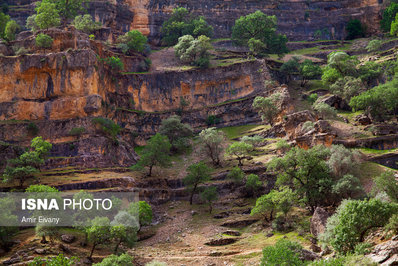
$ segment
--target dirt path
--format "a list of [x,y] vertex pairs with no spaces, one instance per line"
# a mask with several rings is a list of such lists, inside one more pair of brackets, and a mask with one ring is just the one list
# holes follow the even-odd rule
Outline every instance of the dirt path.
[[153,52],[150,56],[152,63],[150,70],[150,72],[154,72],[173,71],[177,71],[183,67],[183,65],[175,56],[174,48],[172,47],[168,47],[170,48],[165,48],[161,50]]
[[[236,265],[236,256],[249,256],[252,252],[260,253],[262,248],[250,249],[242,249],[240,245],[217,246],[217,247],[204,245],[208,240],[222,237],[222,233],[229,229],[219,225],[220,221],[213,218],[206,211],[206,206],[191,206],[186,202],[175,202],[166,207],[168,208],[165,214],[166,221],[159,225],[156,235],[149,239],[139,242],[138,247],[129,251],[133,256],[138,257],[145,263],[154,260],[162,261],[168,263],[168,265],[194,265],[213,265],[217,266]],[[258,263],[258,258],[254,258],[253,262]]]

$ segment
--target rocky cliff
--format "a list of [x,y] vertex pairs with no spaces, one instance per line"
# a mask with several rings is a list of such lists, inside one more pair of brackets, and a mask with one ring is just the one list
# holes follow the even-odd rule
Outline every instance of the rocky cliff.
[[[110,48],[104,49],[100,41],[90,41],[87,36],[71,28],[66,31],[56,29],[45,32],[54,38],[54,46],[47,51],[37,49],[31,42],[33,38],[32,33],[24,32],[9,46],[1,44],[0,69],[0,140],[10,144],[26,146],[35,134],[40,135],[54,144],[51,167],[73,166],[78,167],[104,167],[121,165],[128,166],[136,160],[132,145],[143,141],[156,132],[162,120],[173,114],[180,114],[184,122],[188,123],[198,130],[208,125],[210,116],[218,126],[237,125],[258,122],[260,117],[250,108],[254,96],[264,93],[264,81],[271,78],[264,60],[250,60],[223,66],[216,66],[205,70],[197,69],[160,72],[136,73],[141,57],[117,54]],[[94,125],[92,118],[100,116],[111,119],[123,127],[117,144]],[[113,55],[119,56],[124,62],[126,72],[117,74],[111,71],[101,58]],[[15,56],[9,47],[23,47],[29,47],[28,55]],[[84,132],[78,136],[70,133],[77,128],[83,128]],[[32,135],[32,127],[37,129]]]
[[[352,18],[360,19],[365,24],[370,34],[379,30],[380,11],[383,6],[383,0],[305,0],[300,1],[292,0],[273,1],[257,0],[233,0],[229,1],[219,0],[210,1],[206,0],[163,0],[159,1],[149,0],[92,0],[88,11],[95,17],[97,21],[101,21],[104,25],[123,32],[133,29],[138,29],[149,36],[156,44],[160,39],[160,29],[162,24],[169,16],[173,8],[180,6],[187,8],[197,15],[203,15],[214,28],[214,38],[221,38],[229,37],[235,20],[241,16],[260,10],[269,15],[275,15],[278,19],[278,31],[287,35],[290,41],[297,40],[310,40],[318,30],[322,32],[323,38],[342,39],[346,34],[344,29],[348,21]],[[6,0],[10,6],[10,14],[19,21],[21,25],[25,24],[26,17],[34,12],[34,0]]]

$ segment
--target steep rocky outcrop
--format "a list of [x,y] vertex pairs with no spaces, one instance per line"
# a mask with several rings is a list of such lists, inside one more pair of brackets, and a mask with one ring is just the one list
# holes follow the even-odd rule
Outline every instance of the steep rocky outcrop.
[[[102,42],[89,40],[87,35],[78,32],[70,26],[67,31],[55,29],[46,32],[54,39],[54,46],[47,53],[36,48],[33,43],[34,37],[30,32],[22,32],[11,45],[30,48],[28,55],[13,56],[11,51],[0,57],[0,64],[4,67],[0,68],[0,140],[22,146],[27,146],[33,136],[29,131],[30,126],[38,127],[36,133],[54,144],[48,168],[71,166],[79,168],[90,167],[129,166],[137,160],[132,145],[140,143],[156,132],[162,120],[173,114],[180,114],[183,121],[188,123],[198,130],[211,123],[221,126],[238,125],[257,122],[261,120],[251,107],[254,96],[265,93],[264,82],[271,77],[264,60],[249,60],[245,62],[205,69],[181,70],[140,74],[135,72],[143,57],[139,55],[127,56],[118,53],[116,48],[104,49]],[[99,132],[91,119],[98,116],[107,117],[120,125],[122,130],[119,136],[118,145],[103,132]],[[102,58],[115,55],[119,56],[124,62],[126,74],[114,73],[104,62]],[[69,133],[78,127],[85,131],[77,137]],[[209,122],[209,117],[213,117],[213,122]],[[180,104],[183,99],[185,104]]]
[[324,209],[320,207],[317,207],[312,217],[311,216],[310,230],[311,234],[315,236],[316,237],[320,234],[324,232],[326,227],[327,221],[327,220],[330,216],[330,214]]
[[398,236],[395,236],[390,240],[375,246],[370,254],[368,255],[367,256],[379,264],[387,266],[394,265],[398,265]]
[[[323,38],[338,39],[344,38],[346,34],[345,27],[348,21],[352,18],[359,19],[366,24],[369,32],[373,33],[379,30],[380,11],[383,6],[383,0],[344,0],[334,1],[330,0],[314,1],[304,1],[285,0],[281,1],[237,0],[228,1],[218,0],[213,1],[201,0],[190,0],[186,1],[176,0],[164,0],[160,1],[148,0],[131,0],[105,1],[98,0],[91,1],[88,10],[95,18],[106,26],[124,32],[133,29],[137,29],[150,36],[152,41],[157,42],[161,39],[160,30],[162,24],[169,16],[173,8],[180,6],[187,8],[197,15],[202,15],[214,28],[214,37],[219,38],[229,37],[235,20],[241,16],[260,10],[269,15],[275,15],[278,19],[278,31],[288,36],[289,40],[306,40],[314,38],[314,32],[323,31]],[[26,17],[34,12],[34,0],[6,0],[10,6],[10,13],[21,25],[25,25]]]

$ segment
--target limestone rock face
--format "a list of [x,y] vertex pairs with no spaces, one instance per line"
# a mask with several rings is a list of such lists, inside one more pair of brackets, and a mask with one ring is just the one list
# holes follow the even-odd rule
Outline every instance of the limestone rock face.
[[335,95],[330,95],[332,96],[329,96],[320,100],[320,102],[327,104],[335,108],[336,109],[350,111],[352,110],[345,100],[340,97]]
[[330,216],[330,215],[327,211],[320,207],[317,207],[311,219],[310,230],[311,234],[315,236],[316,237],[320,234],[324,232],[326,227],[327,220]]
[[[210,1],[206,0],[190,0],[186,1],[174,0],[119,0],[91,1],[88,11],[97,21],[101,21],[106,27],[110,27],[117,31],[124,32],[134,29],[138,29],[143,33],[150,36],[151,40],[157,42],[161,39],[161,25],[170,15],[173,8],[180,6],[192,11],[196,15],[204,16],[209,23],[214,27],[214,38],[225,38],[230,36],[235,20],[242,16],[260,10],[269,15],[276,15],[278,22],[278,31],[286,35],[290,41],[313,39],[315,31],[323,31],[325,35],[321,37],[340,40],[346,36],[345,27],[350,18],[359,19],[366,25],[369,32],[376,33],[379,29],[380,12],[384,5],[381,1],[375,0],[297,1],[290,0],[276,1],[249,1],[233,0],[229,1],[217,0]],[[10,15],[18,21],[20,25],[25,25],[26,18],[34,12],[34,0],[6,0],[10,8]]]
[[398,265],[398,237],[396,236],[389,241],[379,244],[374,247],[372,252],[368,255],[367,256],[371,258],[374,261],[382,265],[388,266],[393,265]]

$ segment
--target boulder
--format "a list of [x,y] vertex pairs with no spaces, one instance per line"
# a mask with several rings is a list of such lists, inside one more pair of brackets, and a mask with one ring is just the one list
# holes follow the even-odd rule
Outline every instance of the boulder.
[[337,109],[349,111],[351,111],[351,109],[347,102],[339,96],[333,95],[331,95],[320,100],[319,102],[321,102],[329,105]]
[[205,245],[212,246],[221,246],[228,245],[234,243],[240,239],[237,238],[219,238],[221,239],[217,239],[209,240],[209,241],[205,243]]
[[375,262],[382,265],[398,265],[398,239],[396,238],[392,238],[391,240],[377,245],[374,247],[371,253],[367,255],[367,256]]
[[367,116],[362,114],[357,116],[354,119],[358,124],[363,125],[368,125],[372,123],[371,119]]
[[303,248],[300,252],[299,256],[301,260],[310,261],[312,261],[320,259],[320,256],[314,252],[309,250],[304,249]]
[[317,236],[325,231],[327,220],[330,216],[330,215],[327,211],[320,207],[317,207],[311,219],[310,230],[311,234],[317,237]]
[[21,261],[20,257],[14,257],[16,258],[11,258],[2,262],[3,265],[10,265],[15,264],[19,262],[21,262]]
[[318,253],[322,251],[322,249],[318,246],[314,244],[313,243],[310,247],[310,249],[314,252]]
[[330,130],[330,125],[328,121],[324,120],[318,120],[314,125],[315,130],[320,133],[328,133]]
[[33,251],[37,254],[45,254],[46,252],[46,250],[44,249],[36,249]]
[[368,126],[364,129],[367,130],[371,130],[372,134],[378,136],[386,135],[397,134],[398,132],[398,125],[396,124],[380,124],[374,125],[375,124]]
[[75,241],[75,236],[73,235],[72,235],[65,234],[61,235],[61,240],[66,243],[71,243]]
[[301,135],[301,127],[298,126],[306,121],[310,121],[314,122],[316,121],[315,117],[310,111],[306,110],[286,115],[286,116],[283,123],[283,126],[286,133],[290,139],[293,139],[297,137],[297,135]]

